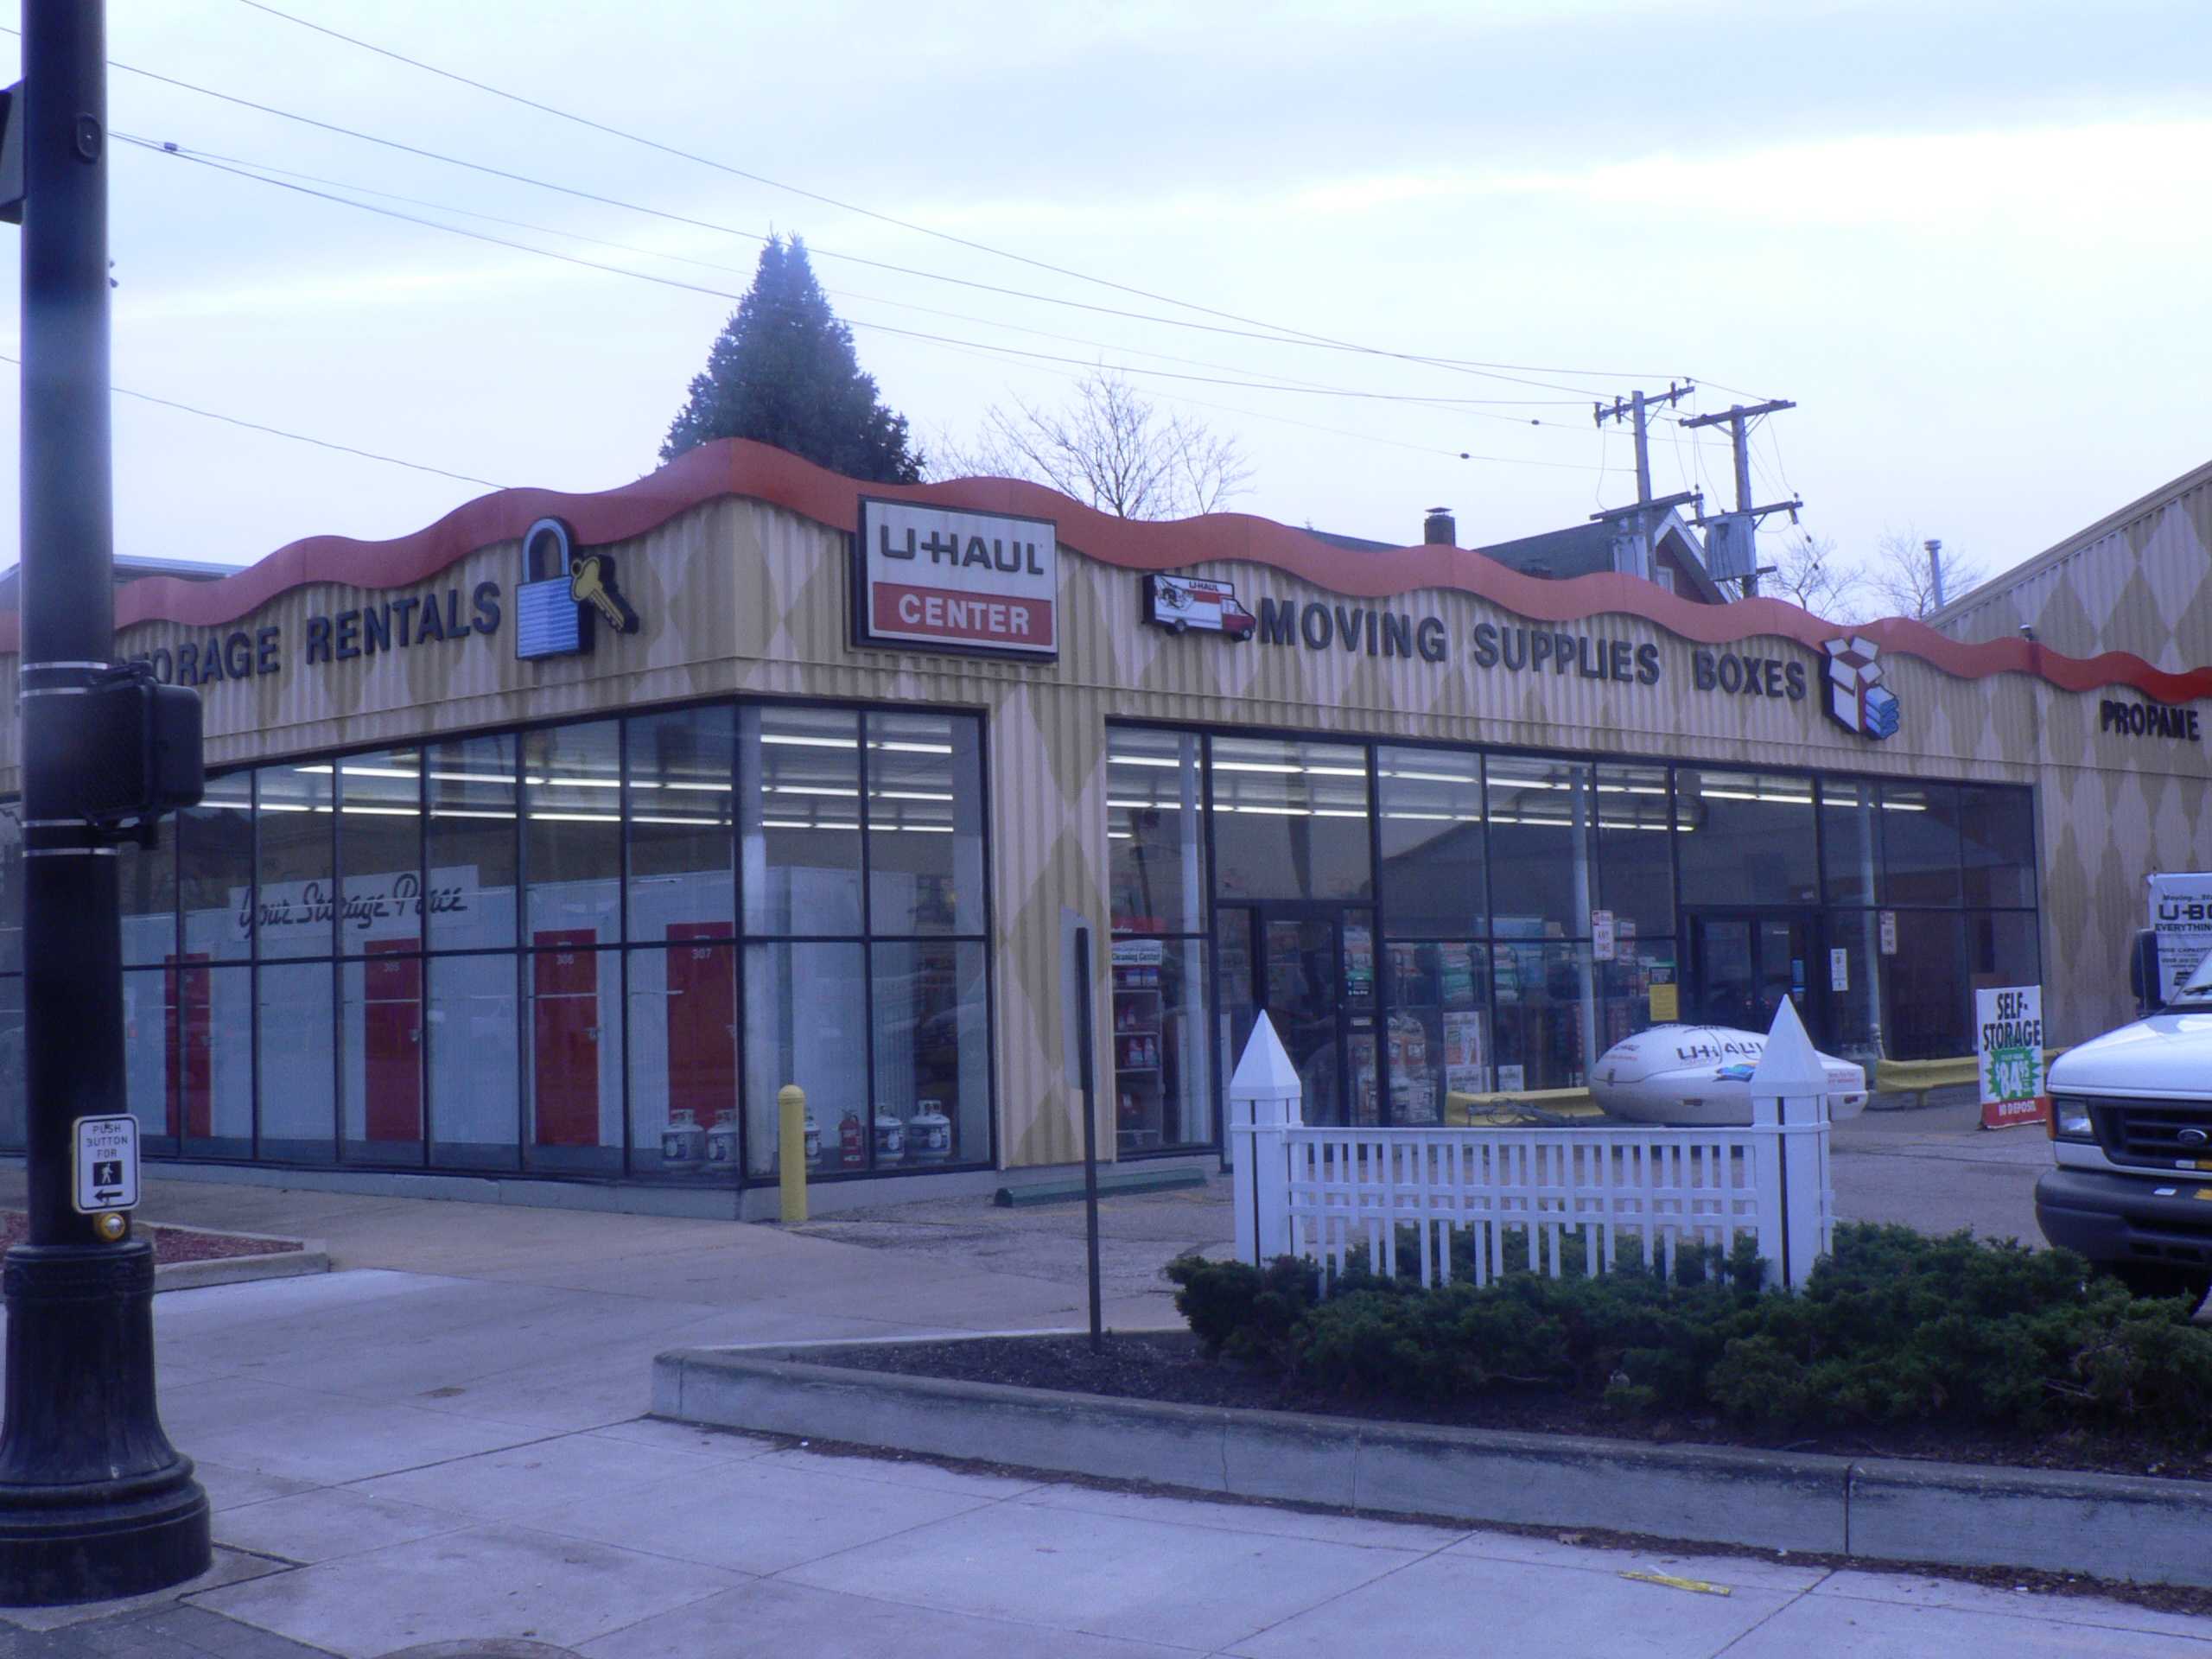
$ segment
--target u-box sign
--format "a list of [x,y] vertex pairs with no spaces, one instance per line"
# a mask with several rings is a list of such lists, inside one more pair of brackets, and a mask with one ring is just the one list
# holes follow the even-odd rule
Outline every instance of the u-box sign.
[[988,653],[1049,661],[1057,658],[1058,545],[1052,520],[944,510],[904,502],[861,498],[854,576],[854,638],[858,645]]

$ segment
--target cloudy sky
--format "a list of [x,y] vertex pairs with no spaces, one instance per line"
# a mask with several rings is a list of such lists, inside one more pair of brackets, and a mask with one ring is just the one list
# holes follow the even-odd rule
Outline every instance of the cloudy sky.
[[[1241,442],[1255,475],[1238,507],[1292,523],[1410,542],[1429,505],[1454,506],[1465,544],[1556,528],[1634,497],[1625,435],[1593,428],[1590,400],[1694,378],[1700,411],[1760,395],[1796,399],[1757,443],[1759,499],[1802,493],[1808,526],[1851,556],[1907,527],[2002,569],[2212,454],[2202,390],[2212,379],[2212,11],[2199,1],[1463,0],[1459,4],[731,4],[728,0],[281,0],[283,11],[736,169],[690,162],[423,73],[237,0],[109,0],[111,55],[111,91],[113,131],[184,153],[119,146],[113,168],[116,383],[131,391],[462,475],[456,479],[318,448],[129,397],[116,405],[118,551],[245,563],[309,532],[401,534],[493,484],[601,489],[643,474],[769,230],[801,232],[883,394],[925,436],[967,437],[993,403],[1064,399],[1085,365],[1107,364]],[[1657,487],[1729,486],[1725,440],[1662,424],[1653,444]],[[207,96],[209,90],[430,153],[411,154]],[[0,518],[0,564],[16,553],[12,468]],[[1294,343],[1293,331],[1372,351]]]

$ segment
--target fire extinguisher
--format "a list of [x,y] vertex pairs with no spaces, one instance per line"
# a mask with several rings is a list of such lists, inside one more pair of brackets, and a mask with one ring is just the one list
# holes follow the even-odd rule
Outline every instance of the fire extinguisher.
[[850,1169],[861,1167],[865,1160],[864,1130],[857,1112],[849,1110],[839,1123],[839,1157],[841,1166]]

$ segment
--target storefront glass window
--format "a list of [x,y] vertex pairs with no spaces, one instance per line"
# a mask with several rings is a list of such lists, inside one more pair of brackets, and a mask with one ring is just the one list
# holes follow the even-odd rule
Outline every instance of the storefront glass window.
[[[0,802],[0,974],[17,973],[22,970],[23,865],[20,804]],[[126,884],[123,889],[127,897],[130,887]]]
[[736,947],[729,939],[728,923],[682,925],[702,930],[666,946],[634,949],[629,956],[627,1051],[630,1060],[631,1169],[693,1180],[734,1183],[738,1177],[739,1096]]
[[748,706],[741,710],[740,806],[746,931],[753,934],[855,935],[861,931],[859,715],[849,710]]
[[[20,976],[0,976],[0,1148],[19,1151],[24,1149],[27,1137],[24,997],[23,982]],[[167,1149],[149,1146],[149,1151]]]
[[435,1167],[510,1170],[518,1166],[518,1102],[520,1062],[518,1041],[516,958],[509,953],[431,958],[426,964],[425,1031],[429,1087],[429,1161]]
[[657,942],[692,936],[703,926],[720,929],[715,937],[732,938],[734,920],[734,793],[736,764],[736,710],[726,705],[700,707],[637,718],[627,722],[626,796],[630,837],[629,938],[637,942]]
[[118,847],[117,861],[120,904],[122,958],[126,965],[164,965],[176,954],[176,824],[174,819],[162,825],[158,846],[149,849],[128,842]]
[[[1831,911],[1824,939],[1831,957],[1821,978],[1827,989],[1827,1027],[1823,1049],[1871,1070],[1884,1053],[1884,988],[1891,959],[1880,953],[1880,912],[1866,908]],[[1842,984],[1837,984],[1834,952],[1842,951]]]
[[979,933],[983,930],[983,804],[978,746],[979,723],[969,717],[872,713],[866,715],[871,932],[876,935]]
[[515,942],[518,821],[516,743],[510,734],[440,742],[429,751],[426,859],[432,887],[442,894],[429,917],[430,945],[439,950],[512,947]]
[[1598,906],[1613,913],[1619,958],[1628,960],[1675,933],[1672,832],[1668,776],[1664,767],[1599,765],[1595,776],[1599,868]]
[[2037,919],[2032,912],[1967,912],[1966,919],[1968,967],[1972,988],[1978,989],[2035,985],[2042,982]]
[[1116,932],[1185,934],[1204,931],[1206,903],[1201,785],[1198,766],[1200,739],[1193,734],[1116,726],[1108,731],[1108,842],[1112,926]]
[[126,971],[123,976],[124,1084],[128,1109],[139,1122],[142,1152],[149,1155],[175,1155],[178,1151],[180,1100],[174,1064],[178,1034],[175,997],[178,971],[175,967]]
[[2037,903],[2036,861],[2031,792],[2024,789],[1968,785],[1960,789],[1960,823],[1962,834],[1966,903],[1974,906],[2031,907]]
[[1595,1021],[1596,988],[1588,944],[1500,943],[1495,948],[1493,984],[1498,1088],[1510,1091],[1579,1088],[1587,1082],[1588,1038]]
[[258,849],[256,909],[259,957],[263,959],[330,956],[336,937],[333,766],[315,765],[264,767],[255,777]]
[[424,963],[402,941],[369,941],[366,958],[343,963],[341,982],[343,1154],[348,1162],[414,1166],[423,1161],[424,1123]]
[[1216,736],[1209,741],[1218,896],[1278,899],[1367,899],[1371,893],[1366,749],[1358,746]]
[[343,757],[337,764],[340,950],[350,956],[421,946],[425,911],[444,904],[454,884],[450,880],[434,883],[431,903],[425,905],[422,879],[421,756],[412,749]]
[[1882,903],[1892,905],[1957,906],[1961,897],[1961,844],[1958,826],[1958,792],[1955,785],[1884,782],[1878,785],[1884,853]]
[[202,804],[179,813],[175,821],[183,915],[184,957],[187,962],[246,961],[251,953],[254,823],[251,773],[238,772],[207,779]]
[[245,1160],[254,1154],[254,970],[244,966],[213,966],[194,963],[181,968],[176,976],[175,1018],[178,1030],[178,1095],[185,1155]]
[[1796,906],[1816,901],[1820,893],[1812,779],[1799,775],[1715,772],[1681,768],[1676,773],[1677,852],[1683,906]]
[[523,855],[528,890],[527,944],[565,950],[620,940],[622,840],[619,721],[605,721],[526,732],[521,743],[526,804]]
[[576,930],[573,942],[545,944],[526,954],[524,963],[526,1006],[524,1022],[525,1165],[546,1172],[607,1174],[621,1170],[624,1098],[622,953],[586,948],[586,930]]
[[1395,943],[1386,947],[1387,1027],[1392,1123],[1413,1127],[1446,1121],[1451,1096],[1482,1094],[1493,1088],[1488,997],[1491,977],[1490,948],[1482,943]]
[[1824,779],[1818,785],[1827,898],[1833,904],[1866,905],[1875,901],[1879,857],[1879,830],[1875,784],[1864,781]]
[[1884,1033],[1888,1057],[1898,1059],[1934,1058],[1973,1052],[1970,1033],[1971,1001],[1964,957],[1964,918],[1955,911],[1896,910],[1897,951],[1884,962],[1885,992],[1888,997]]
[[1486,763],[1494,937],[1533,938],[1587,937],[1593,902],[1592,832],[1597,805],[1592,766],[1581,762],[1516,757],[1491,757]]
[[[804,1092],[811,1141],[820,1150],[811,1170],[818,1175],[865,1173],[870,1149],[866,961],[862,946],[847,944],[785,944],[748,946],[744,964],[746,1102],[746,1158],[752,1176],[772,1179],[779,1170],[779,1094],[782,1087],[794,1084]],[[986,1154],[982,1149],[962,1148],[961,1161],[976,1161]]]
[[270,1161],[327,1164],[334,1159],[333,1036],[333,967],[327,962],[263,966],[257,976],[259,1011],[257,1084],[259,1098],[259,1156]]
[[1460,937],[1486,931],[1482,760],[1472,753],[1384,747],[1376,752],[1384,931],[1395,938]]
[[874,1166],[878,1172],[976,1160],[989,1144],[988,1014],[984,947],[979,944],[927,941],[874,945],[873,951],[874,1109]]
[[1117,1150],[1123,1156],[1208,1143],[1211,1137],[1211,1094],[1207,1068],[1205,950],[1201,940],[1136,937],[1114,941],[1111,952],[1111,1054],[1097,1045],[1101,1062],[1110,1062]]

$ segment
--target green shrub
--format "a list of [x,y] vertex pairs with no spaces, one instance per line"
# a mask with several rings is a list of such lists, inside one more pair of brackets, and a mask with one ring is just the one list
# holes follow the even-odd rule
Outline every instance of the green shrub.
[[1453,1281],[1426,1291],[1416,1284],[1410,1229],[1399,1238],[1399,1273],[1381,1278],[1357,1249],[1325,1300],[1313,1264],[1283,1257],[1264,1269],[1186,1257],[1170,1266],[1179,1306],[1208,1352],[1259,1366],[1309,1390],[1439,1407],[1496,1389],[1539,1390],[1586,1399],[1629,1414],[1711,1414],[1758,1429],[1940,1421],[2029,1431],[2139,1431],[2190,1446],[2212,1442],[2212,1332],[2193,1325],[2182,1301],[2139,1300],[2069,1252],[1980,1241],[1965,1233],[1932,1238],[1902,1226],[1845,1225],[1798,1296],[1764,1289],[1763,1266],[1747,1239],[1729,1254],[1684,1248],[1667,1276],[1624,1245],[1614,1272],[1585,1275],[1579,1245],[1570,1239],[1568,1270],[1557,1278],[1528,1271],[1525,1235],[1508,1235],[1505,1273],[1478,1290],[1467,1236],[1454,1239]]

